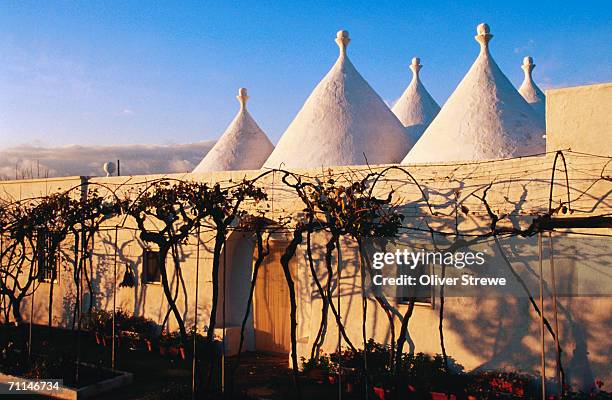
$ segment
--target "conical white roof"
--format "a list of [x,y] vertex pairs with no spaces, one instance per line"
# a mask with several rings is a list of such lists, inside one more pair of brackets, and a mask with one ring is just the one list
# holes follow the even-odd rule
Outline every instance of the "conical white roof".
[[252,117],[246,108],[246,103],[249,97],[245,88],[240,88],[237,98],[240,103],[240,110],[223,134],[193,171],[195,173],[218,171],[245,170],[260,169],[264,162],[273,150],[274,146]]
[[440,111],[440,107],[431,96],[422,83],[419,76],[419,72],[422,66],[418,57],[412,59],[410,67],[413,73],[413,77],[411,82],[402,95],[391,109],[407,130],[409,135],[413,142],[416,142],[438,113]]
[[411,163],[445,161],[479,160],[514,157],[545,152],[545,143],[542,137],[544,129],[534,111],[518,92],[496,64],[488,50],[488,43],[492,37],[486,24],[479,24],[476,39],[481,44],[480,53],[471,68],[444,105],[437,116],[402,162]]
[[541,122],[544,123],[545,119],[545,95],[535,83],[532,78],[532,72],[536,65],[533,62],[532,57],[524,57],[522,68],[525,76],[523,82],[518,90],[522,96],[531,106],[539,117]]
[[403,126],[383,101],[357,71],[346,54],[346,48],[350,40],[347,31],[338,31],[336,41],[340,49],[340,54],[336,62],[328,73],[315,88],[281,138],[264,166],[272,168],[311,168],[324,166],[355,165],[368,164],[398,163],[410,148],[412,144]]

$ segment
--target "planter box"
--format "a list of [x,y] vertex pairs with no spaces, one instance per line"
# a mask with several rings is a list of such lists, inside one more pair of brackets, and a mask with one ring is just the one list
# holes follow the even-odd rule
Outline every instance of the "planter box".
[[[16,392],[16,394],[34,394],[46,396],[56,399],[75,400],[87,399],[108,391],[118,388],[126,386],[132,383],[133,379],[132,373],[115,370],[111,372],[118,374],[117,376],[86,386],[77,389],[72,387],[60,386],[58,390],[23,391]],[[25,382],[27,386],[28,382],[44,381],[44,378],[32,380],[0,373],[0,384],[7,385],[7,382]],[[95,367],[92,365],[83,363],[80,365]]]

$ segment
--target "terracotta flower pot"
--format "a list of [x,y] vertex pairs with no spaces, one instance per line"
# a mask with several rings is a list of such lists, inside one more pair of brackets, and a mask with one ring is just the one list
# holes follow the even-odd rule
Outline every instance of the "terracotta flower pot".
[[379,400],[385,400],[386,396],[386,390],[382,387],[373,386],[373,390],[376,396]]
[[176,346],[170,346],[168,349],[168,354],[175,357],[179,355],[179,348]]
[[438,392],[430,392],[431,398],[433,400],[456,400],[456,396],[453,394],[449,394]]
[[163,356],[167,354],[168,350],[167,346],[162,344],[160,344],[159,347],[159,354]]
[[334,374],[329,374],[328,377],[328,382],[333,385],[334,384],[337,382],[337,376]]

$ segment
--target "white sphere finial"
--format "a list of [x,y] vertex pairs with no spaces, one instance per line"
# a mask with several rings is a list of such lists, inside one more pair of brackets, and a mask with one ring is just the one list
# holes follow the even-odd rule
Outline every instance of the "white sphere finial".
[[249,98],[249,97],[247,94],[247,89],[245,88],[239,88],[238,95],[236,96],[240,104],[241,109],[246,109],[246,103]]
[[107,162],[103,164],[103,169],[105,172],[107,177],[110,177],[115,171],[116,170],[115,165],[113,162]]
[[488,24],[484,23],[482,23],[477,26],[477,35],[475,36],[475,40],[479,42],[481,46],[481,50],[487,50],[488,48],[488,44],[491,39],[493,36],[490,32],[490,28]]
[[533,58],[529,56],[525,56],[523,60],[523,64],[521,66],[525,74],[525,78],[531,80],[531,76],[532,72],[536,65],[536,64],[533,63]]
[[341,56],[346,54],[346,49],[350,41],[349,34],[349,32],[345,30],[341,30],[337,32],[336,36],[335,41],[339,47]]
[[479,35],[484,34],[490,33],[490,27],[485,23],[480,23],[477,27],[477,32]]
[[413,75],[413,79],[418,79],[419,75],[419,72],[422,67],[422,66],[420,63],[420,58],[418,57],[414,57],[413,59],[412,57],[412,62],[410,66],[411,71],[412,69]]

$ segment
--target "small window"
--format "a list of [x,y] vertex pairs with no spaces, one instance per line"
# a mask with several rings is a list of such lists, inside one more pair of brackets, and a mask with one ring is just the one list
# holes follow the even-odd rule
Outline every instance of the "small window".
[[[407,286],[397,286],[396,293],[398,304],[409,304],[412,297],[415,297],[415,304],[424,304],[433,306],[433,287],[426,287],[418,285],[413,287]],[[418,280],[420,276],[430,274],[431,270],[431,266],[421,264],[413,270],[408,271],[409,274],[413,276]],[[406,271],[398,267],[398,276],[401,275],[400,271],[406,273]]]
[[159,252],[155,251],[145,250],[143,254],[144,270],[144,283],[161,283],[161,276],[159,262]]
[[50,235],[45,232],[39,232],[37,239],[37,248],[38,280],[42,282],[56,282],[57,278],[57,272],[58,270],[57,265],[59,261],[56,253],[52,254],[50,249],[52,244]]

